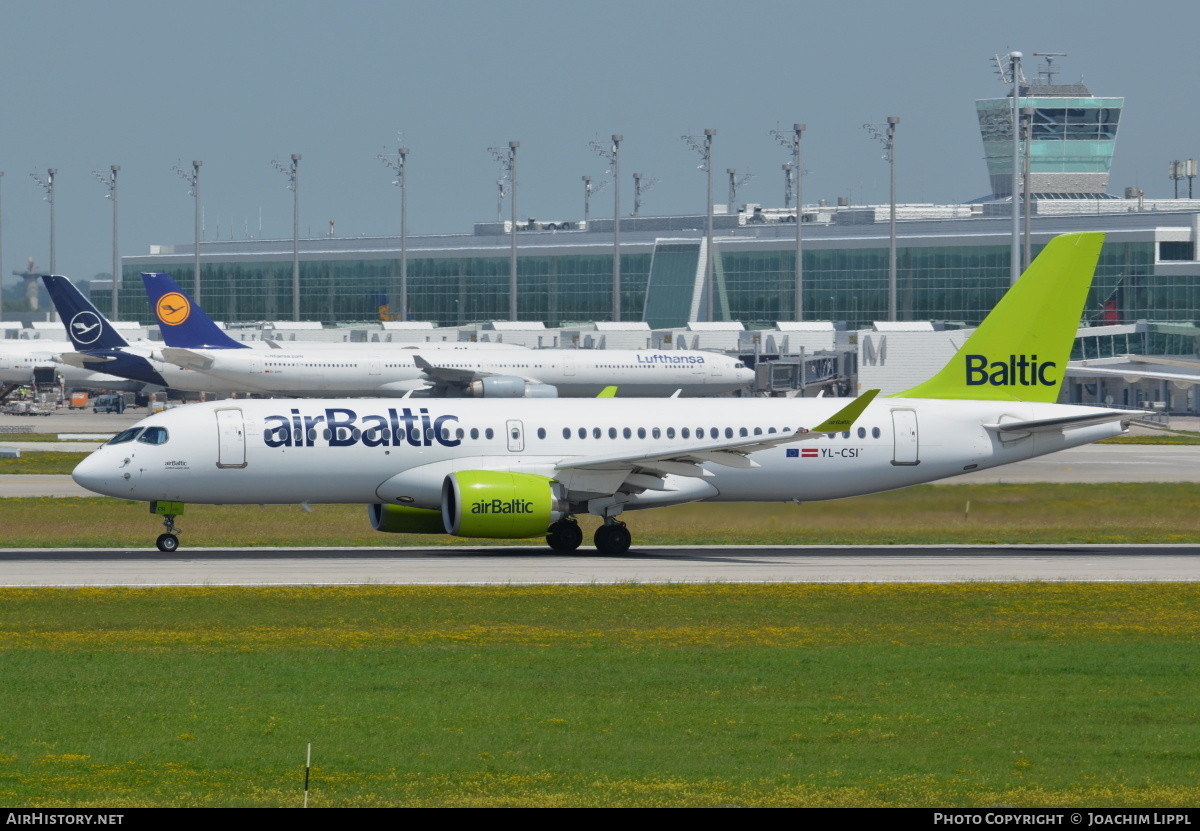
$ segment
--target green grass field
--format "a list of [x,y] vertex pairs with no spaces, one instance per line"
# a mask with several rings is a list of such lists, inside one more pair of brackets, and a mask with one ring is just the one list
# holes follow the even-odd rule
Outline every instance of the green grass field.
[[641,805],[1184,806],[1200,804],[1200,585],[963,584],[959,585],[727,585],[580,587],[386,587],[287,589],[0,590],[0,803],[9,806],[298,805],[306,742],[314,744],[313,805]]
[[[636,545],[669,544],[776,544],[1079,543],[1200,543],[1200,513],[1195,509],[1198,485],[1170,484],[920,486],[883,494],[799,505],[792,503],[698,504],[626,514]],[[438,545],[513,544],[508,541],[465,540],[439,535],[388,535],[371,529],[364,505],[314,505],[311,514],[296,506],[215,506],[191,505],[180,519],[183,546],[368,546],[391,547]],[[0,499],[0,519],[5,547],[150,547],[162,527],[144,503],[95,497]],[[594,517],[580,517],[588,539],[597,522]]]

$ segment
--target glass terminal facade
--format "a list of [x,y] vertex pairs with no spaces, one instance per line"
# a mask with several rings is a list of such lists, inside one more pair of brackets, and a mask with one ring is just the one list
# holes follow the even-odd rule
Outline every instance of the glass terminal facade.
[[[1192,323],[1200,319],[1200,268],[1193,243],[1179,239],[1200,227],[1198,214],[1146,214],[1034,219],[1034,255],[1054,234],[1071,230],[1109,230],[1088,304],[1089,315],[1104,323],[1131,323],[1141,319]],[[898,222],[898,319],[979,323],[1009,287],[1009,250],[1005,219]],[[860,226],[847,232],[833,226],[807,228],[804,249],[805,320],[845,321],[851,329],[887,319],[888,247],[886,227]],[[612,248],[596,242],[599,234],[571,232],[522,248],[518,260],[518,319],[558,326],[609,318],[611,309]],[[410,241],[408,259],[409,319],[450,326],[508,318],[508,256],[482,256],[477,246],[428,248],[418,238]],[[343,252],[301,252],[301,319],[333,326],[387,320],[389,300],[399,290],[398,240],[351,240]],[[745,234],[730,233],[718,241],[714,265],[716,319],[741,321],[748,328],[763,328],[794,319],[794,240],[784,233],[747,229]],[[654,328],[678,327],[703,317],[701,239],[699,232],[692,239],[622,239],[622,303],[625,320],[645,320]],[[282,241],[278,253],[243,257],[236,242],[202,247],[203,307],[216,319],[231,323],[290,320],[292,281],[290,241]],[[194,290],[190,245],[175,253],[124,258],[123,293],[127,299],[141,294],[141,271],[166,271],[188,291]],[[149,308],[128,303],[121,316],[149,324]],[[111,291],[95,285],[92,298],[104,312],[111,307]],[[1176,228],[1159,228],[1171,216]]]

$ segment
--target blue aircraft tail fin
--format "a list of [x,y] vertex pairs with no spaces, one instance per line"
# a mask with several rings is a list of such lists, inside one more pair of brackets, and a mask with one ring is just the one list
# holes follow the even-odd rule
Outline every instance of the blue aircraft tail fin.
[[79,290],[68,278],[57,275],[42,275],[43,281],[74,346],[80,352],[114,349],[129,347],[129,343]]
[[214,349],[249,348],[246,344],[233,340],[188,296],[167,273],[142,273],[142,278],[154,313],[165,343],[168,347]]

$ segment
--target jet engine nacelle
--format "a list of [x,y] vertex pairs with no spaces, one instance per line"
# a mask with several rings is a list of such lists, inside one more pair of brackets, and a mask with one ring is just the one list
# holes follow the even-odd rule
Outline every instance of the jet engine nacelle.
[[380,504],[369,504],[368,508],[371,525],[377,531],[389,533],[442,534],[446,533],[441,511],[402,505]]
[[522,378],[513,376],[488,376],[471,382],[466,389],[466,397],[481,398],[557,398],[557,388],[552,385],[530,382]]
[[475,470],[448,474],[443,483],[441,512],[446,532],[456,536],[471,537],[518,539],[544,535],[549,525],[563,518],[568,513],[564,485],[540,475],[503,471]]

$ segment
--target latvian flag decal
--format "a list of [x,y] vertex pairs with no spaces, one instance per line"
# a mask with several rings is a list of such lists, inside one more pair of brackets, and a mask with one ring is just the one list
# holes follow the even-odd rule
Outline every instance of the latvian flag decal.
[[815,458],[819,456],[819,450],[816,448],[810,448],[796,449],[786,449],[786,456],[789,458]]

